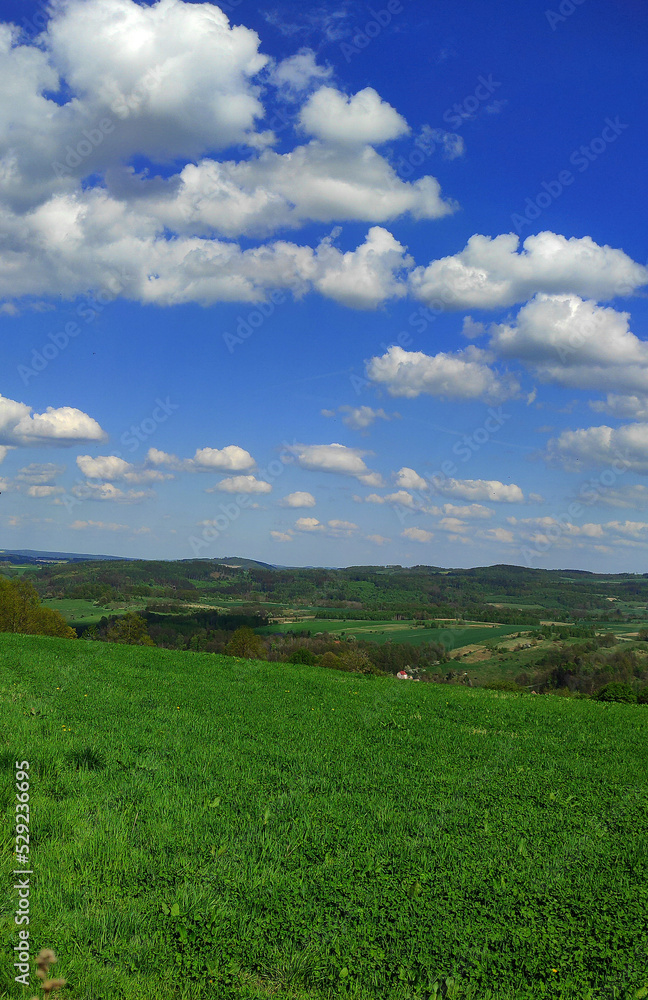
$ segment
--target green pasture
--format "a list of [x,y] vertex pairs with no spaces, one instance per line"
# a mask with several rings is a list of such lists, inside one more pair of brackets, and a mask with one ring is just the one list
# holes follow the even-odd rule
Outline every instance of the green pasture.
[[404,682],[308,667],[148,648],[0,634],[0,805],[4,820],[0,997],[27,999],[40,991],[35,976],[27,989],[13,982],[17,895],[14,889],[15,761],[29,761],[30,931],[33,953],[50,946],[60,959],[52,972],[70,981],[60,999],[185,1000],[429,1000],[440,997],[492,1000],[636,1000],[648,991],[648,711],[647,707]]
[[336,638],[348,638],[349,636],[378,643],[383,643],[388,641],[418,645],[428,642],[439,642],[448,650],[523,631],[527,631],[533,627],[502,625],[488,627],[477,623],[473,626],[426,628],[415,626],[413,620],[405,621],[368,621],[364,620],[354,621],[315,619],[299,622],[279,623],[255,629],[261,635],[307,631],[312,635],[321,632]]
[[[79,599],[45,599],[41,603],[59,612],[70,625],[99,623],[101,618],[122,613],[124,611],[112,610],[102,607],[98,607],[91,601]],[[140,604],[136,607],[144,606]]]

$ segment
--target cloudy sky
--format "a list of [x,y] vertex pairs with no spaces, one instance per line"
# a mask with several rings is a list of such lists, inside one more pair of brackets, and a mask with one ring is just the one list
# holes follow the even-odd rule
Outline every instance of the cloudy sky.
[[221,5],[170,0],[59,0],[51,7],[26,0],[4,0],[0,28],[0,546],[170,558],[241,555],[283,565],[418,564],[465,566],[499,564],[644,572],[648,553],[648,201],[645,197],[647,22],[639,0],[505,0],[494,8],[490,0],[380,0],[369,6],[354,0],[229,0]]

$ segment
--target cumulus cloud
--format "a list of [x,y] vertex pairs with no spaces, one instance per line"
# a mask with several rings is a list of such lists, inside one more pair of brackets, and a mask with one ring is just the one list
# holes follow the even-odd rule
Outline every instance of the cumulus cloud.
[[412,469],[408,467],[404,467],[399,470],[395,477],[396,485],[405,489],[411,489],[424,490],[429,488],[429,483]]
[[437,477],[430,481],[436,493],[444,496],[461,498],[471,501],[487,500],[493,502],[520,502],[524,501],[524,495],[520,487],[514,484],[504,484],[499,481],[475,480],[459,480],[452,478],[443,478]]
[[488,366],[495,356],[471,345],[463,350],[452,354],[443,352],[433,356],[418,352],[407,351],[397,346],[391,346],[383,356],[371,358],[366,367],[367,377],[373,382],[385,386],[391,396],[417,398],[421,393],[448,399],[480,399],[494,403],[515,397],[519,392],[519,384],[513,376],[497,374]]
[[629,329],[629,314],[597,305],[593,300],[585,301],[575,295],[548,295],[540,294],[520,309],[514,322],[492,326],[490,347],[502,358],[516,358],[532,369],[539,380],[569,387],[588,389],[615,389],[628,392],[635,390],[648,392],[648,344],[638,339]]
[[222,480],[215,486],[204,491],[209,493],[218,491],[232,493],[248,494],[261,493],[270,493],[272,490],[272,485],[266,481],[260,480],[251,475],[243,475],[241,476],[229,477]]
[[52,485],[32,485],[27,487],[26,491],[26,495],[32,498],[45,499],[62,494],[64,491],[63,487]]
[[241,471],[252,467],[256,464],[249,452],[239,446],[229,445],[221,449],[209,448],[197,449],[193,461],[194,467],[199,471]]
[[438,308],[457,309],[493,309],[526,301],[539,292],[552,295],[573,294],[599,301],[630,294],[648,282],[648,269],[634,262],[621,250],[598,245],[589,237],[567,239],[563,236],[546,231],[526,238],[519,253],[520,236],[511,233],[493,238],[474,234],[460,253],[433,261],[429,266],[416,268],[410,276],[412,292],[416,298]]
[[455,517],[444,517],[439,521],[437,526],[442,530],[460,534],[465,533],[468,529],[468,524],[462,519]]
[[378,93],[372,88],[367,88],[350,97],[331,87],[322,87],[310,97],[301,110],[299,120],[304,130],[319,139],[344,146],[375,145],[401,137],[410,131],[407,121],[390,105],[381,99]]
[[[216,5],[165,0],[146,6],[129,0],[65,0],[51,8],[49,24],[36,43],[18,44],[16,29],[0,24],[0,85],[5,99],[0,131],[0,224],[5,237],[0,255],[0,294],[10,300],[30,295],[74,296],[100,290],[143,303],[170,305],[184,302],[261,301],[274,289],[289,289],[297,295],[313,289],[361,309],[404,293],[403,273],[412,264],[391,234],[369,235],[367,244],[326,262],[326,247],[300,246],[281,240],[243,250],[233,239],[259,237],[310,222],[363,221],[375,226],[409,213],[416,219],[442,217],[458,207],[442,198],[439,182],[429,175],[410,183],[400,178],[388,159],[372,146],[406,133],[406,121],[370,87],[351,97],[325,85],[310,96],[298,113],[285,115],[279,126],[303,126],[314,138],[279,154],[270,147],[278,140],[272,129],[258,130],[267,110],[260,99],[274,88],[275,97],[297,96],[331,75],[306,48],[272,67],[254,30],[232,24]],[[218,160],[218,154],[237,146],[252,154],[244,159]],[[139,170],[131,164],[144,156],[154,167]]]
[[155,496],[152,490],[137,491],[133,490],[123,490],[111,483],[86,482],[75,484],[69,492],[77,499],[104,502],[114,502],[125,504],[140,503]]
[[550,463],[562,465],[567,471],[578,471],[583,468],[607,466],[619,473],[628,470],[644,475],[648,475],[648,423],[633,423],[614,429],[606,425],[565,431],[548,442],[545,456]]
[[280,506],[291,508],[308,508],[313,507],[317,504],[315,498],[310,492],[302,491],[298,491],[288,495],[280,500]]
[[321,248],[318,254],[323,265],[313,279],[314,286],[325,296],[351,308],[362,309],[373,309],[388,299],[402,297],[407,294],[407,288],[402,276],[413,260],[405,254],[405,248],[384,228],[376,226],[370,229],[365,242],[355,250],[342,253],[332,246],[327,247],[325,254]]
[[482,529],[476,533],[478,537],[486,541],[493,541],[501,543],[510,544],[514,543],[514,535],[510,530],[499,527],[488,529]]
[[51,485],[56,477],[64,473],[66,467],[52,463],[32,463],[20,469],[16,476],[16,481],[20,483],[35,485]]
[[[346,221],[385,223],[408,213],[415,219],[436,219],[452,213],[458,208],[454,201],[442,198],[440,183],[429,174],[410,183],[401,179],[391,164],[371,146],[343,149],[315,141],[282,154],[267,148],[255,159],[243,161],[205,159],[185,165],[174,180],[152,190],[147,178],[134,175],[132,171],[112,172],[110,190],[114,198],[127,199],[132,210],[138,209],[139,228],[154,228],[162,223],[182,234],[201,236],[218,235],[231,238],[243,236],[265,236],[279,228],[298,228],[309,222],[328,223]],[[306,248],[301,248],[302,255],[307,256]]]
[[638,484],[633,484],[611,488],[605,488],[600,494],[597,490],[596,499],[597,503],[616,508],[624,508],[641,510],[648,509],[648,487]]
[[58,408],[48,407],[44,413],[32,413],[33,408],[23,403],[0,396],[0,442],[5,446],[73,445],[85,441],[103,441],[107,436],[98,423],[92,418],[78,409],[66,406]]
[[365,536],[366,539],[376,545],[380,546],[391,543],[391,539],[381,535],[377,534],[373,534]]
[[322,66],[318,64],[315,52],[310,47],[303,47],[297,53],[282,60],[273,67],[270,74],[271,82],[283,91],[283,96],[291,100],[295,100],[319,81],[323,81],[331,77],[334,69],[330,66]]
[[129,463],[117,456],[98,456],[94,458],[89,455],[77,456],[76,463],[81,472],[89,479],[104,480],[122,480],[132,483],[143,483],[160,482],[174,478],[171,474],[162,472],[157,469],[151,469],[139,468]]
[[605,401],[599,400],[590,401],[589,405],[594,411],[605,413],[619,419],[628,419],[639,422],[648,422],[648,396],[628,395],[623,395],[608,393]]
[[325,526],[318,519],[310,517],[300,517],[295,523],[295,528],[300,531],[307,532],[318,532],[325,531]]
[[[337,412],[345,415],[342,418],[342,422],[351,429],[363,431],[371,426],[378,419],[388,421],[401,415],[396,413],[391,415],[387,414],[382,408],[377,410],[369,406],[365,405],[357,407],[353,407],[348,405],[339,406]],[[335,417],[337,411],[333,410],[322,410],[321,415],[328,417]]]
[[286,532],[283,532],[275,530],[271,530],[270,535],[273,540],[281,542],[288,542],[293,541],[293,535],[290,531]]
[[410,527],[401,532],[401,536],[409,540],[424,543],[430,542],[434,538],[434,534],[426,530],[414,527]]
[[90,520],[77,520],[69,526],[74,530],[98,530],[116,532],[125,532],[135,534],[142,534],[151,532],[149,527],[133,528],[127,525],[111,522],[105,522]]
[[383,484],[379,474],[370,472],[363,459],[367,452],[345,446],[337,443],[326,445],[309,445],[299,444],[291,446],[287,449],[295,456],[297,462],[301,468],[311,471],[329,472],[356,477],[361,482],[365,485],[379,486]]
[[475,503],[465,506],[454,505],[450,503],[446,503],[441,507],[445,515],[460,518],[487,519],[493,516],[494,510]]

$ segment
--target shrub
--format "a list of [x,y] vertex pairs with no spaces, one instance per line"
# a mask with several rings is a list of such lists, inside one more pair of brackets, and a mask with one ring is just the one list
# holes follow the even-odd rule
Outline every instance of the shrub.
[[482,685],[486,690],[503,691],[521,693],[521,689],[517,683],[513,681],[501,680],[503,681],[495,681]]
[[303,648],[294,651],[288,658],[287,662],[295,664],[315,665],[317,661],[315,656],[309,649]]
[[611,682],[599,690],[595,696],[596,700],[606,702],[613,702],[636,703],[638,699],[636,694],[629,684],[621,682]]
[[639,690],[637,694],[637,702],[640,704],[648,704],[648,686],[647,686]]

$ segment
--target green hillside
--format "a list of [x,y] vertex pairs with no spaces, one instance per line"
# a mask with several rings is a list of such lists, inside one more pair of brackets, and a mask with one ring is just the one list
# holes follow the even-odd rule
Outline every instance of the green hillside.
[[1,802],[5,823],[0,997],[33,997],[37,982],[24,990],[13,982],[16,895],[13,886],[14,761],[29,761],[32,886],[30,929],[34,950],[52,946],[60,960],[53,971],[70,981],[61,998],[193,998],[408,1000],[447,996],[485,1000],[628,1000],[648,995],[647,921],[648,903],[648,708],[640,706],[505,693],[347,674],[318,668],[131,646],[0,634]]

